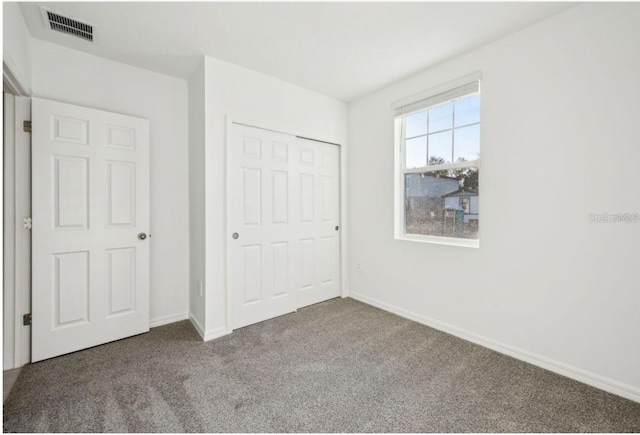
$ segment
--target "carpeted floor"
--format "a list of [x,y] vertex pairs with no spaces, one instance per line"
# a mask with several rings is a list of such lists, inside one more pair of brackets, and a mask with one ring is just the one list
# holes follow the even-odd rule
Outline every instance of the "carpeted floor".
[[640,404],[601,391],[430,328],[349,299],[335,299],[265,322],[241,329],[230,335],[204,344],[187,320],[153,329],[150,333],[30,365],[25,367],[4,406],[4,431],[11,432],[429,432],[640,432]]

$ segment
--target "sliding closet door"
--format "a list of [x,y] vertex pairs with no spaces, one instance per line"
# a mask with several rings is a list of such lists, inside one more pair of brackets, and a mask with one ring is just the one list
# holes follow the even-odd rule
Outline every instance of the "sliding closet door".
[[292,231],[293,211],[299,201],[294,180],[297,176],[295,137],[255,128],[233,124],[230,164],[230,196],[227,203],[230,208],[229,239],[233,312],[232,316],[234,329],[288,313],[296,310],[295,279],[294,271],[298,266],[295,250],[295,231]]
[[339,231],[339,193],[340,187],[339,172],[339,146],[303,139],[298,139],[297,146],[300,159],[298,168],[299,172],[300,205],[296,218],[296,244],[299,250],[300,274],[297,303],[298,308],[340,296],[339,275],[339,266],[340,262],[339,251],[340,242]]
[[293,136],[243,125],[232,124],[230,154],[228,246],[231,265],[230,283],[231,287],[233,329],[238,328],[295,311],[297,308],[338,296],[339,290],[339,148],[334,145],[300,139]]

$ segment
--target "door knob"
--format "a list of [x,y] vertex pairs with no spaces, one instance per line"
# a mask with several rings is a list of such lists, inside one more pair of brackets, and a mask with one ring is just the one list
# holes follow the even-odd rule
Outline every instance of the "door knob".
[[138,236],[137,236],[139,240],[145,240],[147,237],[148,236],[144,233],[139,233]]
[[238,233],[234,233],[233,232],[232,237],[234,240],[239,238],[239,234]]
[[338,231],[339,230],[339,226],[335,226],[335,230]]

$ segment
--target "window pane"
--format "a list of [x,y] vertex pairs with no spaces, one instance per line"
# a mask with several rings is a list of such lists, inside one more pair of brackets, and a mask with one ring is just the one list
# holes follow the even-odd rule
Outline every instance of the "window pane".
[[470,161],[480,159],[480,125],[474,125],[467,127],[459,128],[454,130],[454,162],[463,161]]
[[427,112],[428,111],[425,110],[409,115],[405,117],[405,137],[408,138],[420,135],[423,135],[427,133]]
[[429,132],[431,133],[443,130],[452,128],[453,118],[453,103],[447,103],[447,104],[436,107],[429,110]]
[[405,233],[471,239],[477,239],[479,226],[478,201],[479,196],[478,185],[478,168],[467,168],[455,170],[434,172],[422,174],[405,174]]
[[480,120],[480,96],[477,94],[455,101],[455,127],[474,123],[478,123]]
[[426,136],[406,140],[406,168],[413,168],[422,167],[426,166],[426,148],[427,140]]
[[441,164],[446,163],[451,163],[452,155],[452,131],[450,130],[439,133],[428,135],[429,153],[429,165]]

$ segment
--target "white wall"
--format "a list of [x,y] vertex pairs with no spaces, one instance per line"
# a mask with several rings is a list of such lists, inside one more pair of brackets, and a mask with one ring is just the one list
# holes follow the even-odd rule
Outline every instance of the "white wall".
[[[640,97],[640,25],[640,4],[583,4],[489,45],[456,58],[365,97],[350,105],[349,143],[350,291],[354,297],[386,308],[630,398],[640,401],[640,285],[637,270],[640,260],[640,224],[588,224],[589,212],[640,212],[640,188],[638,184]],[[476,71],[482,71],[482,165],[480,183],[480,249],[474,249],[393,240],[393,102]],[[357,262],[362,262],[363,272],[356,272]]]
[[[226,291],[226,242],[228,235],[225,231],[226,205],[226,115],[233,120],[256,126],[346,145],[347,127],[347,108],[345,103],[304,89],[271,77],[209,57],[205,57],[206,111],[206,292],[206,324],[205,340],[229,332],[226,314],[227,304]],[[204,278],[195,276],[192,281]]]
[[26,94],[30,94],[31,88],[31,38],[27,27],[17,2],[3,2],[3,61],[7,66]]
[[[190,254],[190,282],[189,311],[191,320],[202,335],[204,335],[206,293],[204,292],[206,271],[206,252],[205,177],[205,143],[206,139],[205,120],[205,65],[204,58],[188,82],[189,103],[189,204],[190,212],[189,216]],[[200,287],[202,285],[202,295]]]
[[150,314],[152,326],[186,318],[188,310],[189,261],[188,124],[188,87],[185,81],[90,55],[43,41],[33,40],[32,88],[34,96],[150,119],[151,223],[151,301]]

